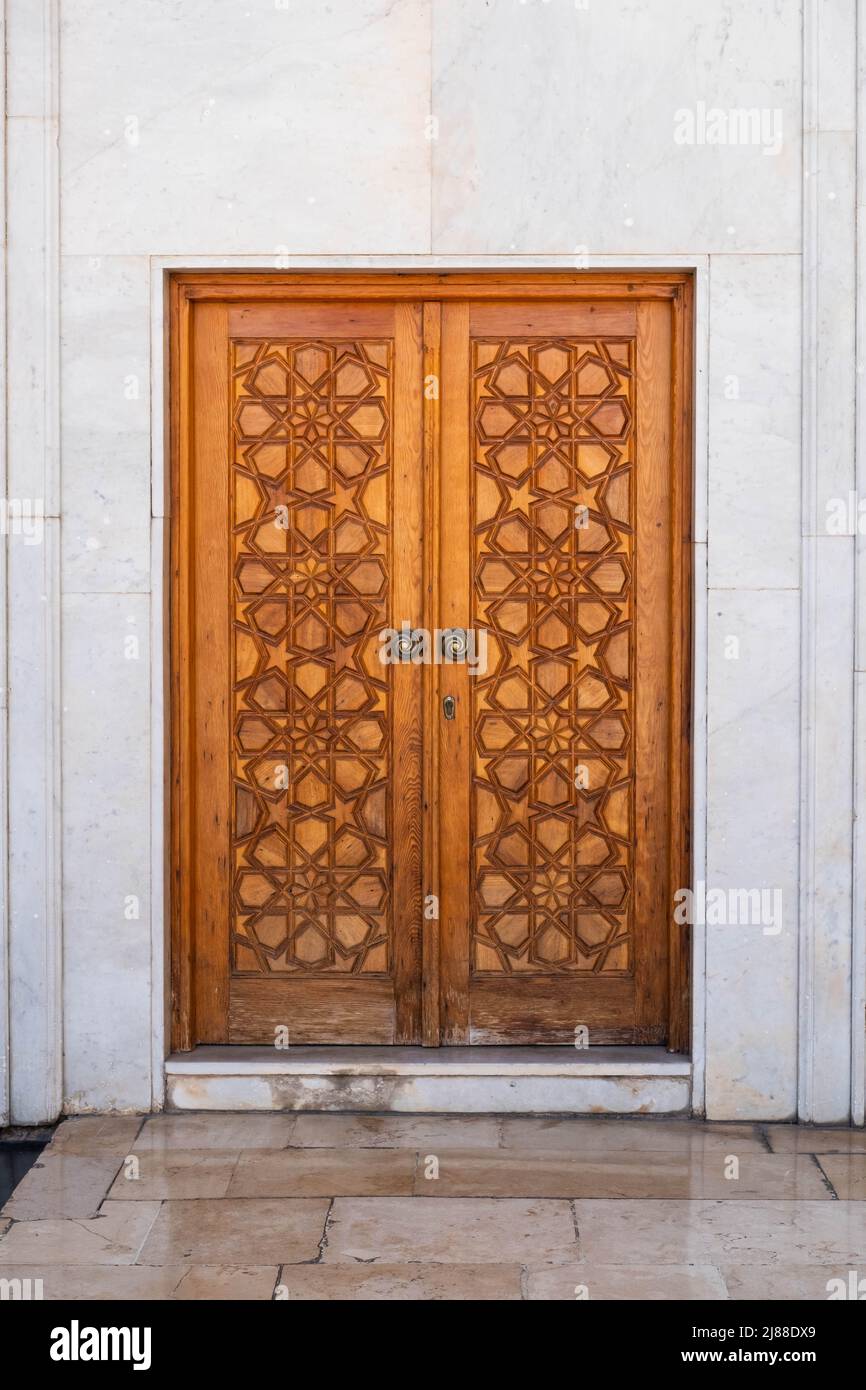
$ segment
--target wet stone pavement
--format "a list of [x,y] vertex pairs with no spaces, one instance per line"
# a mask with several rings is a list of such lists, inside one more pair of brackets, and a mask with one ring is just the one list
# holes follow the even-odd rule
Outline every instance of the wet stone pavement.
[[73,1118],[64,1121],[0,1211],[0,1279],[41,1279],[45,1299],[543,1300],[602,1299],[827,1299],[832,1282],[866,1270],[866,1131],[769,1124],[707,1124],[691,1120],[320,1114],[203,1113]]

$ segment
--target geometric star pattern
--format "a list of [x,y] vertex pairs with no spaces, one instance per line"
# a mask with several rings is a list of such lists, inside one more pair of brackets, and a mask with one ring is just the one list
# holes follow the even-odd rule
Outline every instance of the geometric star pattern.
[[232,345],[232,686],[233,696],[232,971],[236,974],[387,976],[391,968],[389,892],[390,667],[380,663],[378,633],[387,623],[389,610],[392,346],[388,341],[233,341]]
[[633,339],[474,340],[473,346],[473,626],[488,629],[487,674],[472,677],[473,784],[471,801],[474,890],[473,974],[590,972],[623,974],[630,970],[633,885],[633,439]]

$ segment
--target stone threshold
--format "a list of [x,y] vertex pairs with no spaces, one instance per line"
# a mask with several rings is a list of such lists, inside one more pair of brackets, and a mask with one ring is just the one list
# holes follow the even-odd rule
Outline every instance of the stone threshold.
[[679,1114],[690,1111],[691,1065],[689,1058],[654,1047],[599,1047],[584,1051],[563,1047],[294,1047],[278,1051],[272,1048],[200,1046],[189,1052],[172,1054],[166,1061],[166,1107],[171,1110],[286,1111],[290,1110],[416,1113],[637,1114]]

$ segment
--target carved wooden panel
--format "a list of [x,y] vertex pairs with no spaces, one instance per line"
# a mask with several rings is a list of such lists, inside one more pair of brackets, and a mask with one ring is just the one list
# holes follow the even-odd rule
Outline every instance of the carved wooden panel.
[[388,621],[391,574],[391,484],[392,342],[314,340],[231,342],[232,481],[231,485],[232,665],[232,970],[236,975],[387,976],[393,968],[389,894],[391,871],[391,668],[380,663],[378,634]]
[[497,339],[472,343],[473,411],[472,525],[473,541],[473,626],[488,629],[488,672],[471,680],[473,744],[471,827],[474,861],[472,964],[473,974],[627,972],[631,969],[634,809],[633,726],[633,418],[634,342],[614,339]]
[[[670,934],[671,892],[688,881],[689,411],[691,292],[685,276],[546,276],[400,276],[307,277],[172,279],[172,959],[176,1044],[463,1043],[571,1045],[585,1029],[590,1043],[659,1044],[688,1033],[682,985],[688,943]],[[383,634],[408,624],[428,632],[472,628],[471,659],[440,662],[433,641],[424,660],[382,664]]]

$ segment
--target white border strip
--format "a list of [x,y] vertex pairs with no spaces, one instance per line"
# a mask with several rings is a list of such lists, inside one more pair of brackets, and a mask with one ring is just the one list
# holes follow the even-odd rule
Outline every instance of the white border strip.
[[[706,881],[707,647],[708,601],[706,555],[708,476],[709,255],[590,256],[583,270],[695,270],[695,310],[694,481],[693,710],[692,844],[693,848],[693,879]],[[167,969],[169,924],[168,879],[164,857],[168,811],[165,781],[168,709],[162,696],[168,661],[167,594],[161,544],[154,542],[151,590],[151,644],[153,667],[151,746],[151,839],[153,847],[151,894],[153,1022],[152,1052],[154,1108],[161,1108],[165,1099],[165,1063],[168,1053]],[[166,493],[166,422],[168,410],[166,273],[179,270],[275,270],[274,256],[151,256],[151,487],[154,536],[160,534],[168,508]],[[297,256],[280,270],[465,270],[576,269],[574,256]],[[704,929],[696,927],[693,932],[692,965],[692,1091],[694,1113],[703,1114],[705,1087],[706,946]]]
[[59,0],[6,0],[7,44],[6,195],[6,440],[8,447],[8,489],[13,497],[44,500],[45,519],[43,544],[30,547],[13,537],[7,546],[8,586],[8,830],[10,1094],[12,1123],[45,1123],[59,1116],[63,1095],[61,799],[60,492],[60,329],[58,100],[59,96]]
[[809,1122],[813,1113],[813,1075],[815,936],[815,721],[816,551],[810,520],[815,517],[817,490],[817,431],[816,336],[818,325],[818,238],[819,226],[817,192],[818,147],[817,132],[818,100],[818,6],[815,0],[805,0],[803,14],[802,160],[803,164],[802,249],[802,281],[801,526],[801,584],[800,695],[801,704],[800,797],[798,1011],[798,1119]]
[[[0,826],[3,839],[3,849],[0,855],[0,1128],[10,1121],[10,1058],[8,894],[8,683],[7,548],[5,544],[0,552]],[[7,394],[8,332],[6,305],[6,270],[4,245],[4,264],[0,282],[0,387],[0,487],[4,498],[8,497],[6,400]],[[6,3],[0,9],[0,84],[3,94],[3,138],[0,147],[0,217],[5,232],[6,224],[6,143],[5,114],[8,106],[6,68]]]
[[[851,1044],[851,1119],[856,1126],[866,1123],[866,537],[858,535],[855,539],[854,603],[855,607],[854,806],[853,865]],[[862,364],[866,363],[866,281],[863,270],[866,260],[866,230],[860,203],[866,186],[866,104],[862,99],[861,85],[866,75],[866,29],[862,8],[858,5],[855,18],[856,34],[857,114],[856,161],[856,257],[857,263],[856,326],[855,448],[855,492],[859,498],[866,497],[866,393]]]

